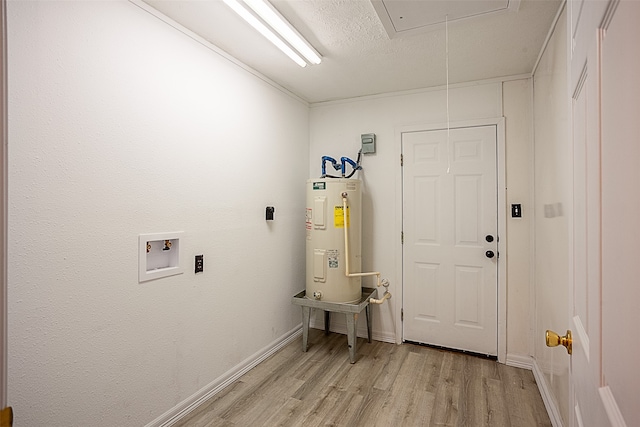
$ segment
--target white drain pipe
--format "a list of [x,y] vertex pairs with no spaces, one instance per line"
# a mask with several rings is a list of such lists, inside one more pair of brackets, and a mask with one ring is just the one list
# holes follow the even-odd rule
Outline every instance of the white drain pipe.
[[[377,287],[381,286],[380,276],[380,272],[373,272],[351,273],[350,270],[350,257],[349,244],[347,214],[347,199],[348,193],[343,191],[342,195],[343,207],[343,222],[345,246],[345,275],[348,277],[357,277],[376,276],[377,280]],[[386,290],[382,299],[378,299],[370,298],[370,303],[377,304],[382,304],[387,299],[391,298],[391,294]],[[388,289],[389,284],[385,278],[382,282],[383,286]]]
[[391,294],[387,291],[386,290],[382,298],[380,299],[378,299],[370,298],[370,303],[377,304],[383,304],[386,299],[390,299],[391,298]]

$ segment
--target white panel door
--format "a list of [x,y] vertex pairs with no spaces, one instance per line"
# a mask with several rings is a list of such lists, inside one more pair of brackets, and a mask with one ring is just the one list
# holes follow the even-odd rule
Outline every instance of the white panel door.
[[[573,155],[573,170],[574,174],[573,193],[573,303],[570,322],[573,335],[573,352],[571,358],[571,378],[574,406],[572,416],[575,427],[590,426],[607,426],[606,419],[598,393],[600,382],[601,335],[600,292],[601,288],[600,275],[600,218],[601,194],[600,190],[599,85],[599,41],[594,32],[592,44],[588,50],[586,64],[581,77],[574,85],[572,105]],[[555,331],[563,335],[565,331]]]
[[640,294],[638,283],[640,251],[638,211],[640,207],[638,192],[640,161],[639,86],[640,61],[636,46],[640,36],[640,3],[634,1],[584,2],[580,16],[592,17],[578,21],[574,44],[583,47],[575,50],[572,60],[572,76],[579,65],[583,67],[581,78],[572,77],[574,90],[572,117],[574,156],[573,275],[573,305],[572,309],[573,351],[571,358],[571,378],[574,407],[572,423],[576,426],[634,426],[640,423],[637,394],[640,390],[640,375],[636,368],[640,342],[637,327],[640,317],[637,305]]
[[497,356],[497,196],[496,125],[445,130],[407,132],[402,134],[403,176],[403,340],[424,343]]

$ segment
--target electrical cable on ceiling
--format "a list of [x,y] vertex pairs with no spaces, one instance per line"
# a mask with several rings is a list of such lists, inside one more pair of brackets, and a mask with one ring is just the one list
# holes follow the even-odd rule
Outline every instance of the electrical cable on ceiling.
[[446,65],[446,104],[447,126],[447,174],[449,174],[451,165],[450,156],[450,124],[449,101],[449,51],[448,28],[448,13],[445,17],[445,33],[446,55],[445,61]]

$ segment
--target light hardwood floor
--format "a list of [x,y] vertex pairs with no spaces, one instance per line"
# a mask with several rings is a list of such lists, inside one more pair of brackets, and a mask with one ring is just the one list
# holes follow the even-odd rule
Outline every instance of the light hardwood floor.
[[347,426],[489,426],[494,427],[507,426],[522,427],[551,425],[532,373],[527,370],[507,366],[488,359],[411,344],[398,345],[358,339],[357,360],[352,366],[349,361],[346,336],[332,333],[325,337],[323,331],[312,329],[309,333],[309,352],[302,353],[300,337],[256,367],[180,421],[177,426],[201,427],[208,426]]

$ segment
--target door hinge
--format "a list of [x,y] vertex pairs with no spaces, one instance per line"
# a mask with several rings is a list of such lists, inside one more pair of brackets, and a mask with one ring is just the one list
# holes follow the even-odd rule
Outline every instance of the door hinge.
[[403,165],[403,154],[401,154],[400,158],[401,168]]
[[401,321],[405,320],[404,319],[404,312],[402,307],[401,309]]
[[404,233],[402,230],[401,235],[401,244],[404,244]]

